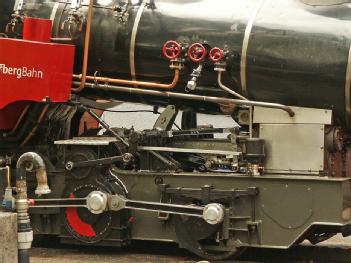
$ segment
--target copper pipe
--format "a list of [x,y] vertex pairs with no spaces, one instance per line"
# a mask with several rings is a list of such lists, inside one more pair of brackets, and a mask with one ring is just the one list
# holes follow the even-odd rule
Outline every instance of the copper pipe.
[[84,53],[83,64],[82,69],[82,73],[80,76],[81,83],[79,87],[77,88],[72,88],[72,92],[78,93],[82,91],[85,87],[85,86],[87,71],[89,56],[89,51],[91,32],[91,26],[93,18],[93,0],[90,0],[88,10],[88,14],[86,32],[85,36]]
[[[177,84],[179,80],[180,76],[180,70],[175,68],[173,81],[169,84],[164,84],[152,82],[134,81],[121,79],[117,79],[101,77],[90,76],[86,76],[86,80],[90,81],[99,82],[106,84],[113,84],[133,86],[139,86],[147,88],[153,88],[164,89],[169,90],[174,88]],[[74,79],[75,78],[81,79],[81,75],[73,75]]]
[[20,145],[20,146],[24,146],[34,135],[38,128],[40,123],[41,123],[45,116],[45,115],[49,108],[49,105],[46,105],[42,111],[40,115],[36,124],[32,130],[23,141]]

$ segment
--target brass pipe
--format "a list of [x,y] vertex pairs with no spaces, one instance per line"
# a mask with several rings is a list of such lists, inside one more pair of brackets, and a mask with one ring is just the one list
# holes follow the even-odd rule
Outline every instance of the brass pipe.
[[20,145],[21,146],[23,146],[33,137],[39,126],[39,125],[42,121],[45,116],[45,115],[49,108],[49,105],[46,105],[40,115],[36,124],[32,130],[23,141]]
[[[106,84],[114,84],[123,85],[134,86],[138,86],[146,88],[155,88],[169,90],[175,88],[179,80],[180,76],[180,70],[175,68],[173,80],[170,84],[164,84],[152,82],[134,81],[130,80],[118,79],[108,78],[104,77],[86,76],[86,80],[91,81],[98,82]],[[73,75],[74,79],[75,78],[81,79],[81,75]]]
[[79,87],[77,88],[72,88],[72,92],[78,93],[82,91],[85,87],[85,86],[87,71],[89,56],[89,51],[91,32],[91,28],[93,17],[93,0],[90,0],[88,10],[88,15],[86,31],[85,38],[84,51],[83,64],[82,69],[82,73],[80,77],[81,82]]

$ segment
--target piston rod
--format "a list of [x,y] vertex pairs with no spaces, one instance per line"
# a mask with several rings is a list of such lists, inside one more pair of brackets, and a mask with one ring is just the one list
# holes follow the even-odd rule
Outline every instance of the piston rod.
[[130,200],[120,195],[111,195],[98,191],[94,191],[84,198],[72,198],[50,199],[30,199],[28,203],[30,208],[57,208],[80,207],[84,207],[94,214],[99,214],[105,211],[119,211],[123,209],[140,210],[146,211],[182,215],[203,218],[208,223],[213,225],[221,223],[224,219],[225,211],[222,205],[215,203],[211,203],[205,206],[190,205],[170,204],[155,202]]

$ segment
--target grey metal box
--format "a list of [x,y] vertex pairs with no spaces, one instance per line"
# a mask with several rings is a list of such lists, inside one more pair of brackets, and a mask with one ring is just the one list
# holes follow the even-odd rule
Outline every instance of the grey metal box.
[[332,120],[332,111],[330,110],[309,108],[299,107],[291,107],[295,114],[295,116],[291,117],[284,111],[276,109],[259,107],[254,107],[254,114],[253,123],[280,124],[323,124],[330,125]]
[[324,124],[260,124],[260,133],[259,137],[265,140],[266,146],[266,159],[265,168],[266,172],[281,173],[302,173],[317,174],[323,169],[324,163]]

